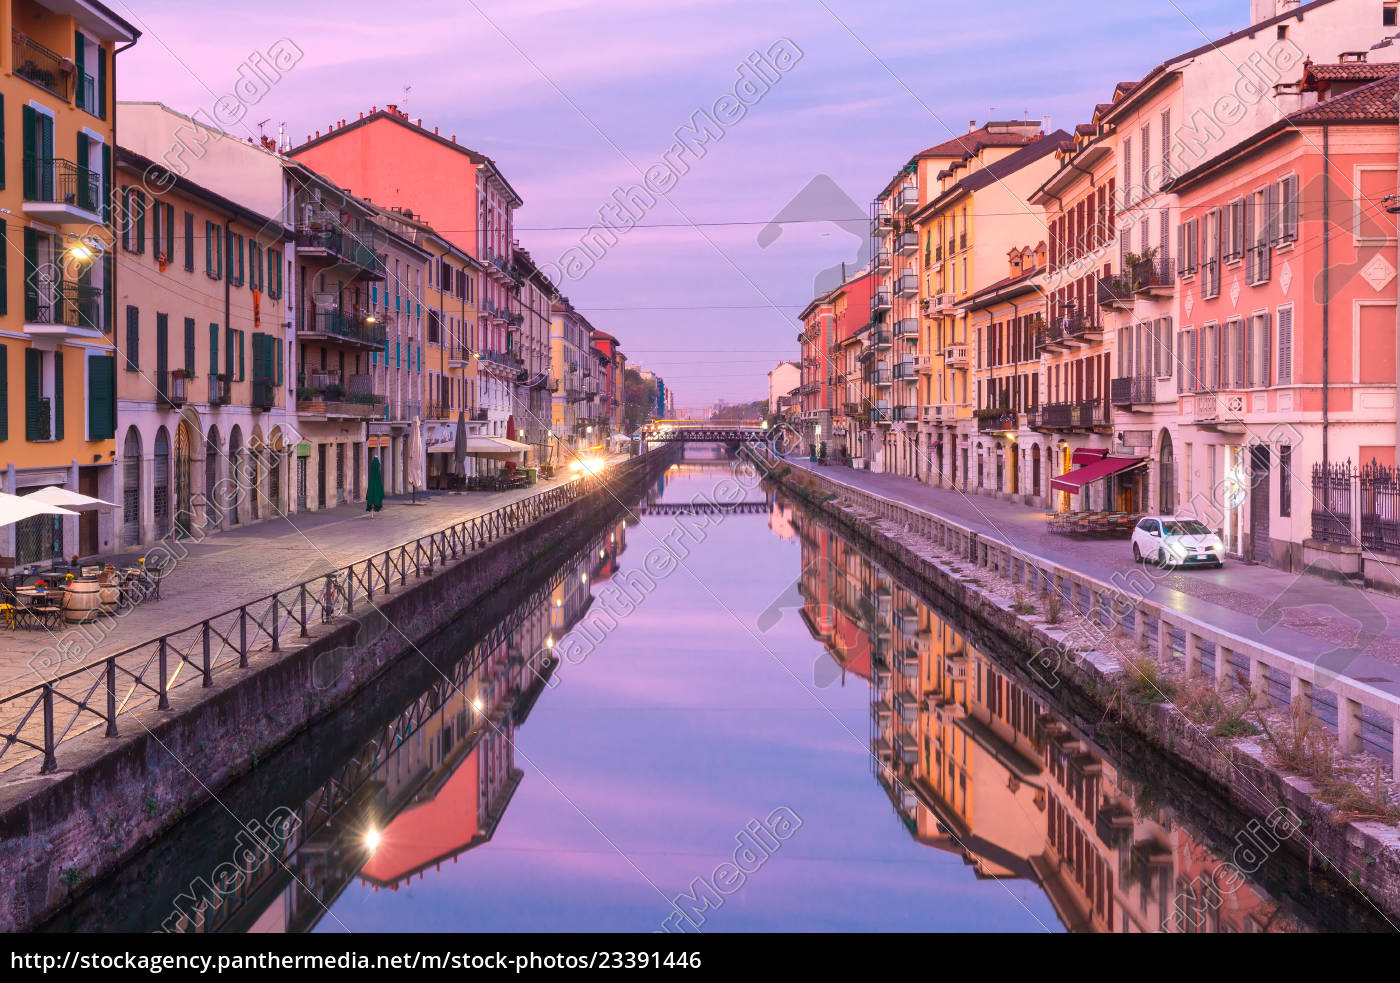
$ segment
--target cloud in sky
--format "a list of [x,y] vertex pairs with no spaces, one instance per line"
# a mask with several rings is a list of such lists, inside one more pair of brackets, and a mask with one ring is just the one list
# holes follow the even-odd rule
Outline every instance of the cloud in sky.
[[[391,103],[496,159],[527,203],[518,216],[521,243],[544,263],[579,235],[557,227],[590,225],[616,186],[637,180],[625,156],[643,167],[659,159],[692,114],[732,88],[743,57],[786,37],[804,52],[801,61],[685,175],[644,220],[680,227],[634,231],[583,280],[563,287],[580,309],[665,305],[687,311],[609,310],[589,315],[594,324],[658,361],[669,349],[764,350],[773,363],[796,354],[796,313],[810,297],[815,273],[856,254],[850,237],[821,225],[789,230],[766,250],[756,244],[759,226],[817,174],[827,174],[863,205],[914,152],[988,118],[1044,117],[1067,129],[1084,120],[1120,79],[1135,79],[1166,58],[1247,23],[1248,1],[1156,0],[1130,6],[1111,0],[1078,0],[1073,17],[1039,0],[1017,0],[996,6],[821,0],[779,2],[607,0],[471,0],[449,5],[403,0],[389,8],[362,0],[297,4],[249,0],[234,19],[213,3],[117,0],[112,6],[144,31],[143,39],[119,60],[118,94],[121,99],[155,99],[191,112],[232,88],[243,60],[285,36],[305,57],[247,116],[247,136],[285,126],[294,143],[335,120]],[[745,360],[727,374],[714,364],[685,366],[683,356],[670,356],[663,372],[682,406],[753,399],[765,393],[767,365]],[[686,221],[740,224],[692,230]]]

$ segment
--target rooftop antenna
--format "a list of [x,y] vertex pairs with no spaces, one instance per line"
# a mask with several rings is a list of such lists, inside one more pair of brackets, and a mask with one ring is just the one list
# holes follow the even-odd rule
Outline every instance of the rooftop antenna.
[[411,84],[406,84],[403,88],[403,94],[401,99],[400,108],[406,109],[411,91]]

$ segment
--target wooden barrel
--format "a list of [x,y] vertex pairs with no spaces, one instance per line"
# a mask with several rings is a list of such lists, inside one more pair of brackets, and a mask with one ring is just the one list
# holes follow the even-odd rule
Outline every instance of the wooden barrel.
[[95,581],[75,581],[69,583],[63,597],[62,606],[65,620],[70,623],[82,623],[95,620],[98,615],[100,600],[100,585]]
[[109,582],[99,584],[100,607],[103,612],[111,613],[117,609],[120,599],[120,590],[116,578],[112,577]]

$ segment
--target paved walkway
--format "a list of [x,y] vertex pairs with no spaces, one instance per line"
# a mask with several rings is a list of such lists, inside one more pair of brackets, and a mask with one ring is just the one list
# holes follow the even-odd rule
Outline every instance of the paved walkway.
[[[565,484],[570,479],[562,477],[522,489],[496,493],[470,492],[432,492],[412,506],[408,496],[387,497],[382,513],[368,514],[362,502],[246,525],[179,547],[187,552],[161,586],[161,599],[146,602],[118,617],[110,634],[94,647],[92,659],[115,652],[312,577],[517,500]],[[9,631],[0,628],[0,697],[11,694],[41,681],[28,664],[35,653],[51,645],[63,633],[61,627],[52,631],[27,630]]]
[[[1345,674],[1400,695],[1400,598],[1305,574],[1291,574],[1269,567],[1228,560],[1221,570],[1194,569],[1165,573],[1154,569],[1150,600],[1230,632],[1312,661],[1339,648],[1356,650]],[[1109,582],[1130,583],[1123,578],[1139,569],[1133,561],[1128,541],[1075,539],[1050,533],[1044,512],[990,497],[931,487],[915,479],[836,466],[818,466],[792,456],[786,462],[880,496],[939,515],[1027,553]],[[1281,616],[1275,619],[1265,615],[1272,604]]]

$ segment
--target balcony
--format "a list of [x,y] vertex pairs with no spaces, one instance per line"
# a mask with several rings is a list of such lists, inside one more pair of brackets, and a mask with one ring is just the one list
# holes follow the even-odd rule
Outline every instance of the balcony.
[[231,378],[228,374],[220,373],[208,376],[209,384],[209,402],[211,406],[221,406],[231,404]]
[[936,424],[942,421],[943,415],[943,406],[940,404],[926,404],[921,406],[921,422],[928,425]]
[[103,291],[99,288],[73,282],[37,283],[27,280],[25,286],[25,303],[24,330],[30,337],[62,342],[68,341],[101,340],[104,336],[102,324]]
[[72,61],[32,39],[19,30],[12,30],[12,56],[13,74],[26,79],[67,101],[71,98],[72,81],[76,66]]
[[337,227],[319,227],[299,226],[295,232],[295,241],[299,256],[322,259],[332,263],[345,262],[370,279],[383,279],[386,275],[385,265],[374,250],[375,238],[372,232],[364,230],[357,232]]
[[930,300],[930,312],[934,314],[941,314],[952,313],[954,306],[954,295],[950,292],[936,293]]
[[446,353],[446,360],[449,368],[466,368],[472,363],[473,355],[470,350],[463,347],[452,347]]
[[1226,432],[1244,432],[1248,420],[1249,398],[1247,393],[1236,391],[1207,391],[1198,393],[1191,397],[1193,404],[1189,417],[1194,425]]
[[908,231],[900,234],[895,243],[895,250],[897,254],[904,256],[910,255],[916,252],[919,244],[919,238],[917,232]]
[[381,322],[369,320],[366,314],[329,310],[314,312],[302,321],[298,331],[299,336],[305,338],[317,338],[382,350],[387,343],[387,330]]
[[916,405],[898,405],[892,408],[892,419],[896,421],[907,422],[917,422],[919,418],[919,407]]
[[888,387],[892,384],[892,380],[889,368],[882,367],[871,371],[865,380],[874,386],[883,388]]
[[1137,406],[1149,406],[1158,402],[1156,393],[1157,381],[1151,376],[1114,377],[1110,383],[1110,400],[1113,406],[1128,409]]
[[890,294],[888,290],[876,290],[872,298],[871,306],[872,312],[881,312],[889,310],[891,303]]
[[186,404],[189,379],[184,370],[174,370],[158,374],[157,381],[158,402],[162,407],[181,408]]
[[277,388],[272,382],[266,380],[259,380],[255,379],[252,383],[252,392],[250,404],[253,409],[266,411],[275,408]]
[[932,368],[932,355],[925,353],[912,355],[912,359],[917,371],[922,372],[929,372]]
[[907,381],[911,382],[916,380],[918,375],[918,371],[916,363],[911,359],[905,359],[895,364],[893,368],[893,378],[898,381]]
[[883,401],[870,408],[870,423],[887,424],[891,422],[891,413],[889,405]]
[[870,332],[867,338],[867,345],[865,351],[870,353],[889,348],[892,343],[892,336],[890,331],[886,330],[875,330]]
[[59,158],[41,157],[25,157],[23,163],[23,194],[21,206],[26,216],[57,225],[75,224],[100,226],[104,224],[101,214],[102,200],[102,179],[100,171]]
[[1134,290],[1139,294],[1158,297],[1171,296],[1175,290],[1176,278],[1175,262],[1168,255],[1156,258],[1141,259],[1132,265],[1132,279]]
[[917,318],[904,318],[894,323],[892,330],[894,339],[917,339],[919,326]]
[[1135,300],[1133,289],[1129,277],[1111,277],[1109,278],[1097,278],[1096,287],[1096,296],[1098,307],[1106,309],[1131,310]]
[[[297,413],[303,417],[328,420],[333,419],[362,420],[383,417],[387,398],[373,392],[373,377],[366,374],[349,376],[341,385],[339,373],[314,373],[309,373],[307,386],[298,388],[296,395]],[[271,403],[259,403],[259,384],[254,382],[254,405],[270,409]]]
[[892,213],[886,209],[882,209],[871,219],[871,235],[874,237],[882,237],[890,231],[892,223]]
[[944,351],[945,367],[964,369],[968,367],[968,346],[964,344],[948,345]]
[[911,183],[904,185],[897,193],[894,200],[894,209],[896,213],[902,214],[915,210],[918,205],[919,192],[917,184]]
[[1065,351],[1094,344],[1102,340],[1104,332],[1091,315],[1075,312],[1056,319],[1039,333],[1040,348],[1047,352]]
[[919,284],[919,277],[915,274],[904,274],[895,280],[895,291],[896,295],[902,298],[914,297],[918,294]]
[[841,405],[842,415],[849,417],[858,417],[865,416],[868,411],[864,404],[856,402],[846,402]]
[[1108,427],[1110,422],[1108,409],[1102,401],[1096,400],[1052,403],[1042,405],[1033,422],[1027,422],[1037,429],[1046,430],[1089,431]]
[[1019,419],[1017,412],[999,410],[994,412],[983,411],[977,414],[977,425],[979,433],[989,433],[1012,432],[1018,429]]
[[884,273],[889,271],[891,264],[891,256],[889,250],[882,248],[876,251],[875,262],[875,268],[877,273]]

